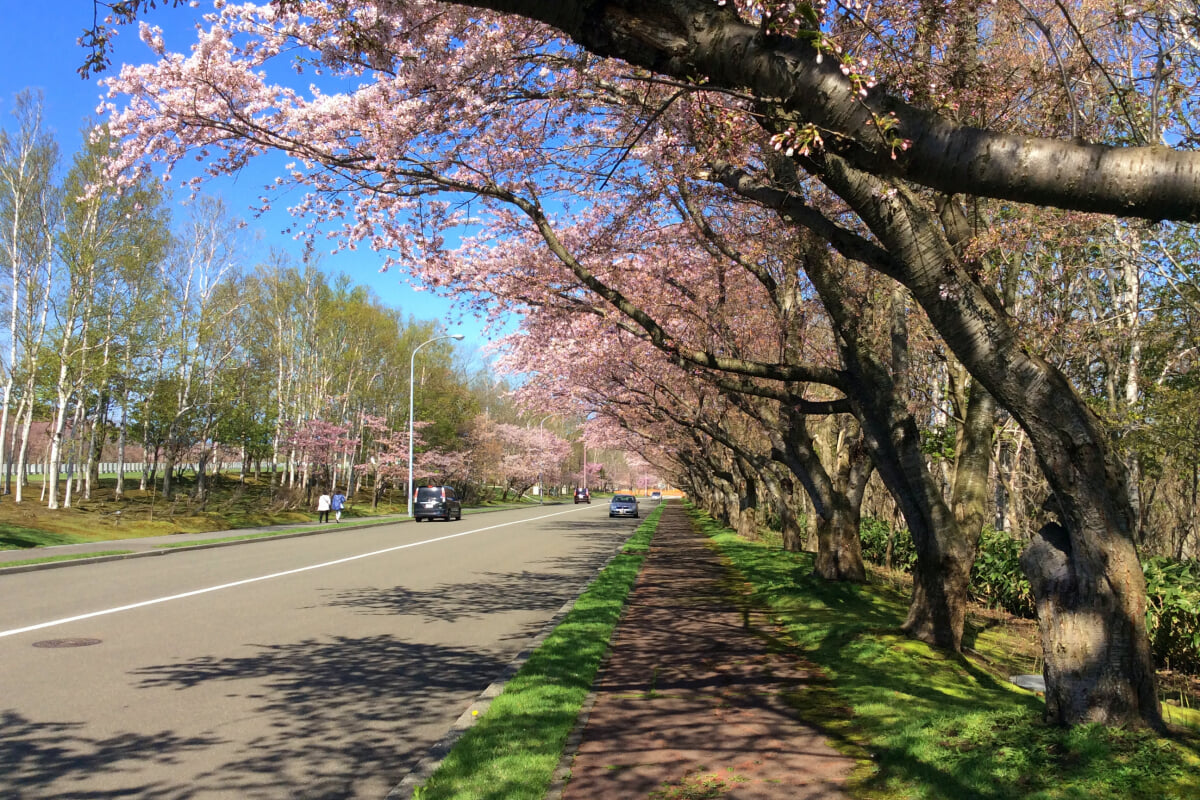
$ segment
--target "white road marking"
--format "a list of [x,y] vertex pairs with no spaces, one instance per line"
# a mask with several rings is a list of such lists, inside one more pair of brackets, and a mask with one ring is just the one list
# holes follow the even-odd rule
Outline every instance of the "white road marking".
[[277,578],[296,574],[423,545],[435,543],[518,524],[523,524],[575,512],[582,509],[573,508],[566,511],[561,511],[532,518],[514,521],[401,545],[330,561],[186,592],[73,616],[0,632],[0,638],[140,608]]

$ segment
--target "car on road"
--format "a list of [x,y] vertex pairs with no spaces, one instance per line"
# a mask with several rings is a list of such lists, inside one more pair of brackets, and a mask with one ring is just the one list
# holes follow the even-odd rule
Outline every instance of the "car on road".
[[461,502],[457,496],[452,486],[431,486],[418,487],[414,492],[413,515],[414,521],[419,522],[425,519],[436,519],[440,518],[448,521],[452,518],[461,520],[462,516]]
[[650,500],[657,502],[661,502],[662,498],[662,493],[659,491],[655,491],[650,494]]
[[591,501],[590,492],[587,488],[576,488],[574,495],[574,504],[582,503],[586,503],[590,504]]
[[639,517],[638,501],[633,495],[623,494],[615,494],[610,502],[610,507],[609,514],[610,518],[623,516],[636,518]]

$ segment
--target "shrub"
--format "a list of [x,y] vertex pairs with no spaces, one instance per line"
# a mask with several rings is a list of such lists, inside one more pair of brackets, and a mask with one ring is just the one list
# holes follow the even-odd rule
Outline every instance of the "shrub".
[[[1200,674],[1200,561],[1153,557],[1142,562],[1147,586],[1147,629],[1156,660],[1159,665],[1191,674]],[[974,600],[991,608],[1001,609],[1016,616],[1034,619],[1036,610],[1029,583],[1019,565],[1019,555],[1027,543],[1006,533],[985,527],[980,540],[975,562],[972,569],[969,593]],[[887,523],[879,519],[869,518],[863,521],[861,528],[862,553],[865,560],[886,567],[888,542],[892,538],[892,567],[909,573],[917,558],[910,534],[905,530],[893,531]]]
[[1029,582],[1020,567],[1019,558],[1025,542],[986,526],[981,535],[976,557],[972,568],[969,592],[973,599],[990,608],[1000,609],[1019,617],[1034,618],[1036,611]]
[[1178,561],[1159,557],[1145,559],[1143,566],[1147,587],[1147,627],[1154,655],[1160,665],[1192,674],[1200,673],[1200,562],[1193,560]]
[[[910,572],[916,560],[916,553],[911,534],[906,530],[893,530],[889,524],[877,518],[865,518],[860,525],[860,534],[863,558],[873,564]],[[889,539],[891,539],[892,552],[890,565],[887,556]]]

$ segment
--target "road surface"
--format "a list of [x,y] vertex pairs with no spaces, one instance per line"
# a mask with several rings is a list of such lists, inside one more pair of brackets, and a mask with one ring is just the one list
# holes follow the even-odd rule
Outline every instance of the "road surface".
[[151,798],[158,800],[213,798],[383,798],[561,607],[572,600],[635,528],[637,520],[608,520],[605,505],[547,507],[469,516],[459,522],[409,523],[146,558],[0,576],[0,798]]

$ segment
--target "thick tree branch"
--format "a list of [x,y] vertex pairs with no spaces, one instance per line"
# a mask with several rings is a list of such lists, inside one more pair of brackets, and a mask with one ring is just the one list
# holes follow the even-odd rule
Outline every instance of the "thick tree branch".
[[[535,0],[452,0],[456,4],[518,15],[548,24],[593,53],[622,60],[660,74],[723,89],[743,91],[763,99],[777,98],[785,112],[828,132],[825,145],[862,171],[905,179],[950,194],[968,194],[1046,206],[1151,219],[1200,220],[1200,154],[1155,147],[1116,147],[995,132],[956,124],[876,90],[862,98],[832,58],[819,62],[809,44],[782,37],[763,37],[758,28],[740,21],[730,5],[721,6],[711,0],[561,0],[552,4]],[[876,121],[894,114],[897,134],[910,144],[901,151],[879,131]]]

